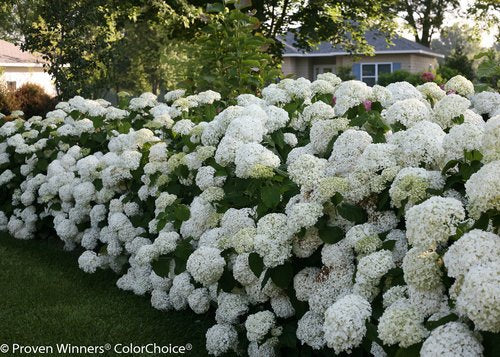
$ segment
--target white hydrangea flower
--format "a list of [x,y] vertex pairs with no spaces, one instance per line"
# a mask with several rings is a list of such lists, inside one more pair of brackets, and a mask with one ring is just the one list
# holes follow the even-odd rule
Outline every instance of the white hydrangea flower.
[[319,158],[309,154],[303,154],[291,163],[288,167],[288,172],[292,180],[299,185],[300,185],[306,190],[312,189],[324,175],[324,172],[327,164],[327,160]]
[[407,209],[417,203],[422,201],[429,196],[428,189],[433,189],[435,190],[442,189],[444,185],[444,179],[439,171],[430,171],[420,168],[407,167],[399,171],[390,187],[389,194],[391,198],[391,204],[397,208],[402,207],[404,202]]
[[495,110],[497,110],[500,105],[500,93],[488,91],[484,91],[474,95],[470,97],[475,113],[476,112],[480,114],[488,114],[492,117]]
[[441,286],[441,275],[442,275],[439,262],[439,255],[433,251],[425,250],[414,247],[408,251],[403,261],[402,267],[403,269],[405,282],[409,285],[413,286],[418,289],[428,291],[435,289]]
[[399,344],[400,347],[407,347],[419,342],[427,336],[428,332],[423,325],[424,318],[414,306],[412,306],[408,300],[401,300],[394,303],[387,308],[379,319],[378,330],[378,336],[387,345]]
[[386,123],[391,125],[397,123],[403,124],[404,126],[408,128],[423,120],[431,121],[431,112],[429,107],[425,103],[418,99],[414,98],[398,101],[393,104],[387,109],[382,112],[382,115],[386,122]]
[[88,250],[83,253],[82,253],[78,259],[78,262],[80,269],[87,273],[95,273],[97,269],[98,268],[102,266],[103,262],[101,258],[95,252]]
[[491,209],[494,210],[500,210],[500,175],[498,174],[500,171],[500,160],[491,162],[483,166],[480,170],[473,174],[465,184],[466,194],[468,201],[468,209],[470,214],[474,219],[478,219],[481,214]]
[[343,82],[336,88],[335,95],[336,99],[335,108],[335,113],[340,116],[344,114],[347,110],[360,104],[372,97],[372,89],[363,82],[359,81],[352,80]]
[[423,357],[448,357],[463,356],[478,357],[483,355],[483,347],[477,338],[469,328],[465,324],[458,322],[451,322],[438,327],[432,331],[430,335],[424,342],[420,351],[420,355]]
[[280,163],[279,157],[259,143],[248,143],[240,146],[236,151],[235,159],[236,169],[236,175],[241,178],[247,178],[252,177],[256,178],[263,177],[268,177],[273,175],[273,169],[279,167]]
[[370,303],[361,296],[352,294],[342,297],[326,310],[325,315],[324,328],[324,336],[328,347],[333,348],[336,353],[346,352],[350,353],[352,349],[360,345],[366,333],[366,322],[370,317],[372,311]]
[[465,276],[456,302],[457,311],[462,315],[466,316],[473,321],[476,329],[483,331],[487,331],[496,333],[500,332],[500,306],[498,302],[500,298],[500,264],[498,260],[471,268]]
[[445,164],[451,160],[463,159],[465,151],[480,150],[482,145],[484,131],[484,127],[468,123],[462,123],[464,124],[453,126],[448,133],[443,139],[443,143],[442,143],[445,155],[445,160]]
[[469,107],[471,103],[468,99],[456,94],[449,94],[441,99],[439,102],[437,102],[434,108],[434,114],[433,121],[441,126],[442,129],[450,128],[453,124],[453,119],[459,116],[465,112]]
[[448,241],[449,237],[456,234],[456,226],[465,219],[465,212],[461,202],[456,199],[434,196],[420,204],[412,207],[406,212],[406,219],[407,235],[408,241],[411,245],[425,249],[433,248]]
[[500,160],[500,114],[489,119],[486,123],[484,127],[484,135],[482,141],[481,151],[483,155],[483,162],[488,163],[496,160]]
[[247,337],[250,342],[261,342],[266,335],[275,327],[275,316],[271,311],[264,310],[248,316],[245,322],[245,326],[246,332]]
[[236,329],[232,325],[228,324],[216,324],[207,330],[206,335],[206,346],[208,353],[217,356],[221,355],[228,352],[237,350],[238,342],[238,335]]
[[326,342],[324,337],[323,326],[323,318],[322,316],[311,311],[307,311],[298,322],[296,334],[298,339],[300,340],[302,344],[307,344],[315,350],[319,350],[323,348]]
[[463,96],[468,96],[474,93],[474,87],[473,83],[464,77],[460,75],[456,75],[450,79],[446,82],[444,87],[445,91],[449,92],[453,92]]
[[186,268],[196,281],[206,286],[210,285],[218,281],[222,274],[226,263],[224,259],[220,254],[220,250],[209,247],[200,247],[191,254],[188,259],[186,264]]
[[446,94],[444,90],[439,87],[439,85],[434,82],[427,82],[425,83],[417,86],[416,89],[420,91],[423,95],[425,98],[430,99],[434,102],[436,102],[443,98]]
[[465,234],[448,249],[443,258],[449,276],[457,278],[461,275],[465,275],[472,267],[486,263],[500,260],[500,241],[498,236],[493,233],[475,229]]

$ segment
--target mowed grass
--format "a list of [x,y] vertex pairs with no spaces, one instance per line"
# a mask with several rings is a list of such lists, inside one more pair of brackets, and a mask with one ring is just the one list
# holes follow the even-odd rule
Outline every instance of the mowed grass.
[[161,312],[152,308],[148,297],[135,295],[118,289],[115,284],[118,276],[110,271],[100,270],[94,274],[86,274],[78,268],[77,258],[80,252],[67,252],[62,249],[62,243],[54,239],[25,241],[16,240],[8,235],[0,234],[0,343],[28,345],[55,345],[59,343],[69,343],[75,345],[99,345],[119,343],[141,345],[152,343],[160,345],[181,345],[192,344],[192,351],[183,355],[194,356],[206,356],[205,347],[205,331],[214,323],[211,315],[197,315],[189,310],[178,312]]

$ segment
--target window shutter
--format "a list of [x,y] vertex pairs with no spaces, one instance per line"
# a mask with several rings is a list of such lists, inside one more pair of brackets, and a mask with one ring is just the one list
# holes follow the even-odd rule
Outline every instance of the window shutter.
[[359,63],[354,63],[352,66],[352,73],[355,78],[355,79],[360,80],[361,78],[361,67]]
[[393,71],[400,70],[401,68],[401,63],[398,63],[394,62],[392,67],[393,69]]

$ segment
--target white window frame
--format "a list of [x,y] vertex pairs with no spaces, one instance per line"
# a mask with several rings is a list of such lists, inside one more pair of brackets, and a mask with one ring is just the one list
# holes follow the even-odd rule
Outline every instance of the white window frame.
[[330,68],[332,69],[331,73],[335,73],[336,66],[335,64],[329,65],[331,64],[321,64],[317,65],[314,65],[313,68],[313,77],[315,81],[317,79],[317,75],[320,74],[325,73],[324,70],[324,68]]
[[[362,82],[364,78],[373,78],[375,79],[375,83],[378,83],[378,66],[381,65],[385,65],[389,64],[391,66],[390,73],[394,72],[393,71],[393,62],[372,62],[370,63],[361,63],[360,66],[360,79]],[[374,75],[364,76],[363,73],[363,66],[366,65],[375,65],[375,73]]]

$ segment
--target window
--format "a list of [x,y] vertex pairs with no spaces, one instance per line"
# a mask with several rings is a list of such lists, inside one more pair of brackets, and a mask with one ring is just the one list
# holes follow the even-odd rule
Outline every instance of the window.
[[10,91],[15,91],[17,89],[16,82],[17,81],[7,81],[7,89]]
[[334,66],[332,65],[315,65],[314,68],[314,79],[317,79],[317,76],[320,74],[330,72],[334,72]]
[[389,73],[393,71],[393,63],[361,63],[361,81],[365,82],[367,85],[372,86],[378,82],[378,78],[380,74]]

